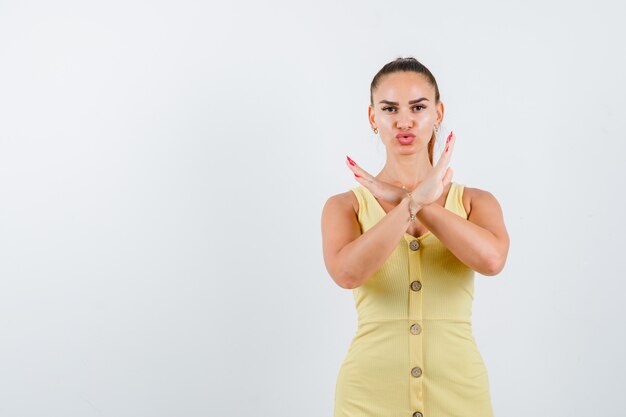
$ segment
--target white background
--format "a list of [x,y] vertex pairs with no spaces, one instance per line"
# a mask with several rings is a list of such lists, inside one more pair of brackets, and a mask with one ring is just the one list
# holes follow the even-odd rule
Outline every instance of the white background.
[[385,149],[367,122],[369,83],[381,66],[399,56],[414,56],[436,76],[446,109],[441,139],[453,128],[458,138],[451,164],[456,182],[490,191],[501,204],[512,243],[506,267],[497,277],[475,276],[474,333],[489,373],[494,410],[497,416],[623,416],[626,400],[620,389],[626,384],[624,316],[624,176],[619,167],[625,149],[624,15],[619,2],[363,2],[166,2],[2,1],[0,14],[0,416],[332,416],[336,375],[357,325],[351,292],[334,285],[323,264],[319,216],[326,199],[357,184],[344,162],[346,154],[374,174],[384,166]]

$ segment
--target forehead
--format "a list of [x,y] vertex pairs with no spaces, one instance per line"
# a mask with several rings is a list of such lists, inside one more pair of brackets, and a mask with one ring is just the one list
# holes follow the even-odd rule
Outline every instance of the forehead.
[[379,100],[387,100],[400,102],[402,104],[416,98],[425,97],[434,102],[435,91],[433,86],[431,86],[426,77],[422,74],[411,72],[394,72],[396,73],[387,74],[380,78],[377,88],[373,91],[373,95],[375,104]]

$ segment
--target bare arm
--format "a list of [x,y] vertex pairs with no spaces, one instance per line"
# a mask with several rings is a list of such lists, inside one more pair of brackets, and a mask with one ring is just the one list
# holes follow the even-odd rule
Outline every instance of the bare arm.
[[354,174],[357,181],[367,188],[376,197],[380,197],[388,201],[399,202],[380,220],[366,232],[361,235],[358,219],[352,205],[352,191],[331,197],[325,204],[322,215],[322,228],[324,257],[327,270],[336,283],[343,288],[355,288],[360,286],[382,266],[402,238],[410,222],[409,205],[412,213],[420,213],[424,206],[436,201],[452,178],[452,169],[448,167],[456,136],[451,132],[447,140],[448,145],[428,177],[421,182],[419,189],[414,191],[410,201],[404,190],[376,179],[347,157],[346,165]]
[[[371,228],[362,234],[351,200],[355,197],[349,195],[348,193],[339,194],[329,198],[323,208],[321,221],[323,246],[323,254],[326,268],[335,283],[343,288],[350,289],[360,286],[381,267],[398,244],[406,231],[410,222],[409,213],[409,201],[407,196]],[[422,207],[417,205],[418,210]]]
[[509,245],[509,237],[504,224],[502,212],[499,204],[493,195],[486,191],[476,189],[476,196],[471,199],[471,209],[467,220],[441,206],[434,204],[426,205],[418,212],[417,217],[457,258],[469,267],[483,275],[491,276],[499,273],[503,268],[507,257]]

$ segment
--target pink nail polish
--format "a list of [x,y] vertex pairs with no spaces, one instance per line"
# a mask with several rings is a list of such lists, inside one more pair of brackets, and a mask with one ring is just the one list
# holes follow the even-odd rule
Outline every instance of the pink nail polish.
[[445,151],[446,152],[448,152],[448,146],[446,146]]
[[452,130],[447,138],[446,143],[450,143],[449,142],[451,139],[453,133]]
[[360,177],[360,175],[359,175],[355,173],[354,172],[355,177]]
[[346,155],[347,158],[350,164],[354,166],[356,165],[354,161]]

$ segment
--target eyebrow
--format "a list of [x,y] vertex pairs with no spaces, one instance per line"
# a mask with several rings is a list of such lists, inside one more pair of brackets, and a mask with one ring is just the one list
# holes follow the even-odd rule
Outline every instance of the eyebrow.
[[[421,98],[412,100],[407,103],[410,104],[418,103],[425,100],[425,101],[429,101],[427,98],[423,97]],[[399,103],[386,100],[381,100],[379,103],[387,104],[392,105],[398,105]]]

